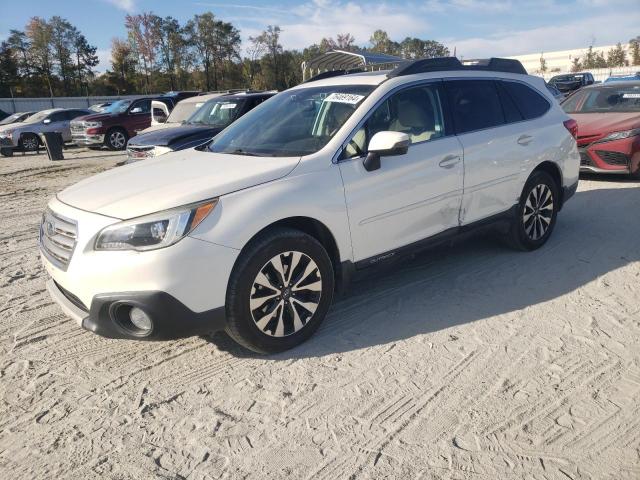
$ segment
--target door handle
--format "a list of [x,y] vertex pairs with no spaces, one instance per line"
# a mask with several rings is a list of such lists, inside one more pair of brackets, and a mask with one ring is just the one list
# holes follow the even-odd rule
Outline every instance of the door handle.
[[523,146],[525,146],[529,144],[533,139],[533,137],[529,135],[523,135],[518,138],[517,143]]
[[458,164],[460,160],[460,156],[458,155],[448,155],[442,159],[439,163],[440,167],[448,169],[452,168],[457,164]]

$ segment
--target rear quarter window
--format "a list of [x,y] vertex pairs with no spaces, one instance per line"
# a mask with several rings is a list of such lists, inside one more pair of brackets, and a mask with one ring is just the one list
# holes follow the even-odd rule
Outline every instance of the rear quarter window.
[[532,88],[522,83],[502,81],[502,85],[513,100],[524,119],[528,120],[540,117],[546,113],[550,108],[550,103],[539,93]]

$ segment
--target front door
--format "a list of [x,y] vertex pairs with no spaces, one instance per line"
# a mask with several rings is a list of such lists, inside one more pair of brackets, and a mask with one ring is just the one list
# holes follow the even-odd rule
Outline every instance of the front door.
[[[420,241],[450,228],[458,227],[458,218],[463,190],[463,165],[462,148],[456,137],[450,134],[442,105],[444,94],[442,81],[435,81],[417,86],[411,86],[393,94],[372,113],[362,128],[356,132],[340,158],[339,166],[343,179],[355,260],[373,262],[392,254],[395,249]],[[412,141],[407,154],[381,158],[381,169],[369,172],[362,166],[368,140],[378,131],[397,131],[407,133]]]

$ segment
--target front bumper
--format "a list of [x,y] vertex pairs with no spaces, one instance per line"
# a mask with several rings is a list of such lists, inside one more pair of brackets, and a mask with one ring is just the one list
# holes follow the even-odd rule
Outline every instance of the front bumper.
[[[52,279],[47,282],[47,291],[66,314],[72,318],[83,328],[104,337],[122,339],[151,340],[167,340],[211,333],[225,328],[225,307],[220,307],[202,312],[194,312],[170,294],[161,291],[141,292],[125,292],[96,295],[88,310]],[[153,327],[149,332],[140,333],[131,328],[118,312],[122,306],[141,308],[151,318]]]
[[596,142],[589,144],[579,146],[580,158],[580,170],[583,172],[598,173],[627,174],[636,172],[640,167],[640,136],[637,136],[613,141],[601,142]]
[[86,134],[72,133],[72,142],[79,146],[91,146],[100,145],[104,143],[104,139],[105,135],[103,134]]
[[0,137],[0,148],[4,148],[2,149],[8,148],[12,149],[17,147],[17,142],[13,142],[13,137],[9,136],[10,137]]
[[[119,220],[76,209],[54,199],[48,207],[59,216],[77,222],[77,239],[68,263],[60,267],[43,254],[42,261],[47,272],[55,283],[47,285],[51,296],[61,306],[65,313],[85,328],[101,335],[118,338],[159,339],[176,338],[216,330],[224,326],[223,314],[228,280],[239,251],[188,236],[170,247],[143,252],[127,251],[94,251],[93,245],[97,233],[103,228]],[[109,313],[110,306],[118,302],[140,307],[152,317],[154,328],[149,336],[132,335],[118,326]]]

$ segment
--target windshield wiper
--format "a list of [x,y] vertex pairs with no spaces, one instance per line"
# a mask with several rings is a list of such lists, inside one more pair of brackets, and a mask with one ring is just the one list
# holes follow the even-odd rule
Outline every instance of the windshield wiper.
[[233,154],[237,155],[252,156],[259,156],[259,155],[254,153],[248,152],[244,150],[240,149],[237,149],[231,152],[224,152],[227,153]]

